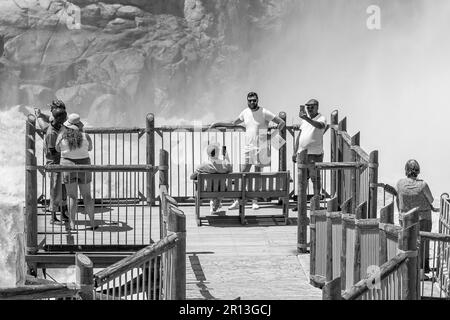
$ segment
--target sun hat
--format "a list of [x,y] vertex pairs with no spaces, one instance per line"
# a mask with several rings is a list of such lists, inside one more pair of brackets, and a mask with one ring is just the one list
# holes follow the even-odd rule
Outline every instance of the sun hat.
[[74,113],[69,115],[67,120],[64,122],[64,126],[71,129],[76,130],[78,130],[84,126],[85,125],[81,122],[80,117],[78,114]]
[[216,143],[211,143],[207,148],[207,152],[208,156],[212,157],[213,150],[214,152],[215,150],[215,156],[218,156],[219,154],[220,149],[218,144]]

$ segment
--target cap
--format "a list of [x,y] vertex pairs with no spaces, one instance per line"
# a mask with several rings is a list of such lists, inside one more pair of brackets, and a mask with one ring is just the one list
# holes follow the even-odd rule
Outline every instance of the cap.
[[64,122],[64,126],[71,129],[76,130],[77,130],[83,127],[85,125],[81,122],[79,114],[74,113],[69,115],[67,121]]
[[213,150],[214,152],[215,150],[215,156],[218,156],[220,151],[219,149],[220,149],[219,145],[216,143],[211,143],[207,148],[207,152],[208,156],[212,157]]
[[319,105],[319,102],[315,99],[310,99],[306,104],[306,106],[311,105]]

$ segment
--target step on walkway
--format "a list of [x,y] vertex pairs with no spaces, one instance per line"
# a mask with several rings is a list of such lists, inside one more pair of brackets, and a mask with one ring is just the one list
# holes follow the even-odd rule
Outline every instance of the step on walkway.
[[[187,299],[200,300],[231,300],[235,299],[252,300],[294,300],[321,299],[322,295],[321,290],[315,288],[309,284],[309,255],[297,255],[296,249],[297,235],[297,224],[281,225],[276,221],[269,219],[254,219],[246,226],[242,226],[237,221],[224,224],[215,223],[198,227],[195,220],[194,207],[183,207],[179,208],[186,214],[187,222]],[[254,213],[261,214],[279,214],[279,208],[263,208]],[[205,205],[202,209],[202,215],[208,215],[208,209]],[[297,214],[291,212],[292,221]],[[233,211],[226,214],[232,215],[237,213]],[[248,214],[254,214],[249,207]]]

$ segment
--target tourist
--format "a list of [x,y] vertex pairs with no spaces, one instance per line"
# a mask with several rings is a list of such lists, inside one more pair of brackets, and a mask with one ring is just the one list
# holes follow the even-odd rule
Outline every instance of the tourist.
[[[268,110],[259,106],[258,102],[259,102],[257,93],[251,91],[247,96],[247,108],[241,112],[237,119],[231,122],[218,122],[210,125],[210,130],[219,127],[225,127],[236,126],[243,123],[246,129],[245,136],[244,156],[245,162],[241,169],[241,172],[249,172],[253,165],[255,168],[255,172],[260,172],[261,168],[270,164],[269,142],[267,140],[267,131],[269,123],[272,121],[278,125],[278,130],[282,130],[286,123],[280,118]],[[239,200],[235,200],[233,204],[227,209],[232,210],[239,208]],[[256,199],[253,199],[252,204],[252,209],[257,210],[259,206]]]
[[[64,124],[65,129],[58,137],[57,148],[61,153],[61,165],[91,165],[89,153],[92,149],[92,142],[90,136],[83,131],[83,124],[80,120],[80,116],[74,113],[69,115],[68,119]],[[85,212],[89,215],[91,227],[91,231],[96,229],[94,218],[94,203],[90,192],[92,177],[91,172],[63,172],[63,182],[65,185],[69,199],[69,210],[70,224],[69,229],[75,229],[75,218],[77,210],[78,187],[82,196],[85,208]]]
[[[419,227],[420,231],[425,231],[430,232],[432,229],[432,222],[431,211],[439,212],[439,209],[433,207],[434,198],[428,185],[424,180],[418,179],[420,171],[419,163],[415,160],[409,160],[405,166],[405,172],[406,178],[400,179],[397,184],[397,204],[399,211],[399,221],[401,226],[403,226],[403,215],[413,209],[418,207],[419,215]],[[419,252],[420,256],[420,259],[424,259],[422,274],[422,278],[427,279],[429,278],[423,274],[430,272],[429,261],[429,246],[424,246],[422,241]]]
[[[318,162],[323,162],[324,155],[323,142],[323,136],[327,127],[326,117],[318,112],[319,108],[319,102],[315,99],[311,99],[306,104],[306,111],[304,106],[300,106],[299,116],[301,120],[300,125],[300,131],[297,137],[294,150],[293,161],[296,162],[297,154],[307,149],[307,163],[313,167]],[[310,167],[307,171],[307,179],[310,178],[313,184],[314,195],[320,195],[321,191],[321,178],[320,171]]]
[[[53,120],[53,116],[42,113],[40,109],[38,108],[34,108],[37,121],[41,129],[44,131],[49,127],[50,123]],[[66,111],[66,107],[63,101],[59,100],[53,100],[51,104],[47,105],[50,107],[50,112],[52,113],[54,109],[58,108],[62,109]]]
[[[61,156],[60,152],[56,149],[57,139],[58,135],[62,129],[62,126],[67,117],[67,114],[65,110],[61,108],[54,108],[52,111],[52,118],[46,130],[43,143],[46,160],[46,165],[59,165]],[[49,172],[50,186],[50,203],[49,207],[52,217],[49,223],[56,224],[60,222],[56,216],[56,212],[61,211],[61,221],[67,221],[69,217],[64,213],[67,212],[66,197],[66,190],[62,183],[62,176],[61,172]]]
[[[225,146],[222,153],[223,159],[219,159],[220,149],[219,144],[213,143],[207,146],[207,150],[208,160],[196,168],[195,173],[191,174],[190,179],[197,180],[198,174],[203,173],[231,173],[233,168],[230,162]],[[222,208],[221,202],[222,198],[215,198],[210,201],[210,210],[211,214],[216,214],[218,209]]]

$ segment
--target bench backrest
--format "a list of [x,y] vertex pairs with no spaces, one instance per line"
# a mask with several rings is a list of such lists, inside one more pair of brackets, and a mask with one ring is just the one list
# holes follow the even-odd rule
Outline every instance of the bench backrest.
[[245,197],[281,197],[289,194],[289,171],[284,172],[268,173],[241,173],[219,174],[199,174],[198,177],[197,194],[201,197],[216,197],[220,196],[225,197],[232,197],[241,198],[245,193]]

